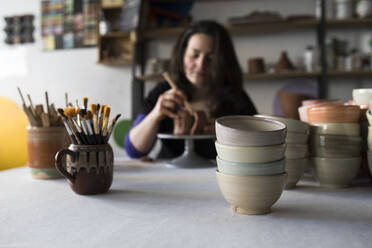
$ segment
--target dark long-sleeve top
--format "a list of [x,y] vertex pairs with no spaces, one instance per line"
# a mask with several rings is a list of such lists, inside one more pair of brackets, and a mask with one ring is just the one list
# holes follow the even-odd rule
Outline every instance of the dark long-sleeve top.
[[[132,126],[132,128],[140,123],[152,110],[156,104],[158,97],[171,88],[165,81],[164,83],[159,83],[149,94],[145,100],[140,114],[137,117]],[[172,158],[181,155],[184,151],[184,141],[181,140],[161,139],[162,146],[157,158]],[[195,152],[199,155],[206,158],[213,159],[217,156],[216,152],[214,142],[211,138],[206,140],[194,140],[194,146]],[[248,115],[252,115],[257,114],[256,108],[249,97],[245,92],[242,92],[242,96],[238,106],[241,106],[239,113],[227,113],[223,115],[235,114]],[[130,130],[125,137],[124,146],[127,153],[131,158],[137,158],[142,157],[148,154],[139,151],[134,147],[129,138]],[[174,124],[172,119],[168,117],[161,121],[158,132],[161,133],[173,133]]]

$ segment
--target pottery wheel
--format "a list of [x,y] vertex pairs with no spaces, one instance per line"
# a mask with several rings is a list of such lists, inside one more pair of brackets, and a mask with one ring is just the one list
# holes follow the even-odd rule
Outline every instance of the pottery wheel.
[[180,156],[167,162],[169,165],[182,168],[198,168],[213,167],[217,165],[210,160],[202,157],[197,154],[194,149],[194,140],[210,139],[214,139],[216,135],[201,134],[203,135],[177,135],[160,133],[156,136],[160,139],[174,139],[185,140],[185,146],[184,153]]

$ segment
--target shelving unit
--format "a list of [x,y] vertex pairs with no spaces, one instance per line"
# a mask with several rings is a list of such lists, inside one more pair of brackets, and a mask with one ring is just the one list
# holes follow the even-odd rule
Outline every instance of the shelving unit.
[[[133,42],[132,37],[130,33],[119,32],[110,32],[104,35],[100,35],[100,28],[97,24],[98,44],[98,63],[103,65],[114,66],[128,66],[132,65],[133,61]],[[119,18],[122,10],[122,3],[119,1],[113,4],[108,4],[104,5],[102,0],[100,0],[98,6],[97,18],[99,21],[101,13],[103,13],[108,22],[112,23]]]
[[[317,80],[319,91],[319,96],[323,98],[327,98],[328,82],[328,77],[365,77],[372,76],[372,71],[328,71],[327,64],[325,46],[326,32],[328,30],[364,28],[368,28],[372,26],[372,18],[362,19],[326,20],[325,15],[325,0],[322,0],[322,14],[320,19],[308,19],[286,20],[273,23],[252,23],[229,25],[224,25],[233,36],[260,34],[272,34],[288,32],[305,31],[315,31],[320,49],[320,57],[321,71],[308,73],[301,71],[297,71],[284,73],[251,74],[247,73],[243,74],[246,81],[275,80],[297,78],[313,78]],[[146,59],[146,43],[152,40],[173,39],[177,37],[185,29],[181,27],[175,28],[164,28],[146,29],[138,28],[135,30],[137,39],[131,41],[133,44],[133,60],[127,63],[122,64],[132,64],[132,74],[133,78],[132,95],[132,116],[136,116],[143,100],[144,94],[144,84],[146,81],[155,82],[163,81],[162,75],[144,75]],[[100,45],[102,41],[130,39],[130,35],[123,33],[110,33],[100,37]],[[174,2],[177,0],[144,0],[144,2]],[[197,0],[193,2],[216,2],[216,1],[229,2],[226,0]],[[99,63],[108,64],[116,64],[103,60]],[[112,8],[104,8],[104,11],[113,11]],[[142,76],[138,76],[138,68]]]

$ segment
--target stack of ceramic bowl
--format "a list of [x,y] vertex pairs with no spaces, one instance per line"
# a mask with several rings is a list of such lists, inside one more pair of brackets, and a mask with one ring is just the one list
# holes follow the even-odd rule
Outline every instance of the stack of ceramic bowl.
[[306,167],[308,163],[308,155],[309,155],[307,142],[309,134],[309,124],[301,121],[286,118],[267,115],[255,115],[258,117],[275,120],[279,121],[283,123],[287,126],[287,134],[285,142],[287,143],[285,155],[286,159],[286,167],[285,171],[289,174],[288,175],[285,188],[288,189],[294,188],[302,176]]
[[348,186],[357,174],[360,167],[361,159],[361,146],[360,127],[358,123],[360,115],[360,106],[334,105],[332,106],[322,106],[312,107],[308,109],[308,117],[311,125],[310,146],[310,154],[315,176],[322,187],[337,188]]
[[217,140],[215,143],[218,156],[217,159],[218,168],[216,173],[219,186],[224,197],[232,206],[234,212],[244,214],[264,214],[270,212],[271,206],[279,199],[284,187],[287,174],[285,172],[285,150],[286,126],[282,123],[277,121],[248,116],[226,116],[216,119],[216,132]]

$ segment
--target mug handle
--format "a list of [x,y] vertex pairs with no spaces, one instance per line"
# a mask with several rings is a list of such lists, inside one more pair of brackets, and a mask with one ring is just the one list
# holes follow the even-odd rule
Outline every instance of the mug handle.
[[72,157],[72,162],[75,162],[75,152],[72,151],[67,149],[63,149],[58,152],[57,153],[55,157],[55,165],[58,171],[72,183],[74,183],[76,178],[76,175],[74,176],[67,172],[63,165],[62,164],[62,160],[64,156],[69,155]]

